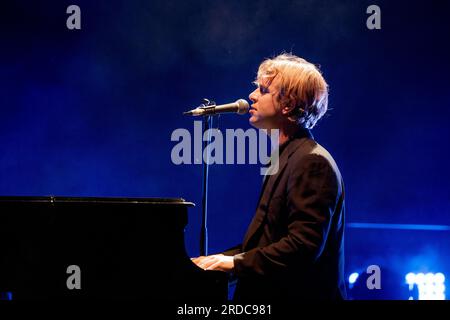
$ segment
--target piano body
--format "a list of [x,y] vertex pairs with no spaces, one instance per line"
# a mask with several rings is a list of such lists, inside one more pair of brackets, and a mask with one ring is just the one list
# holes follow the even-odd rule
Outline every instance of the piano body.
[[[227,275],[222,272],[202,270],[192,263],[185,250],[184,230],[188,220],[188,208],[194,205],[181,199],[137,198],[84,198],[62,197],[0,197],[0,293],[15,300],[54,299],[146,299],[185,302],[223,302],[227,300]],[[74,265],[79,267],[81,289],[68,288],[67,281],[74,271],[67,268]]]

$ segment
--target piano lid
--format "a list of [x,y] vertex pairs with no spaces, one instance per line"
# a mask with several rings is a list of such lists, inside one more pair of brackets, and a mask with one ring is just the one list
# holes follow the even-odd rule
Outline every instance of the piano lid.
[[74,197],[52,196],[0,196],[0,203],[35,203],[68,204],[72,203],[81,204],[133,204],[164,205],[174,205],[195,206],[194,203],[185,201],[183,198],[146,198],[112,197]]

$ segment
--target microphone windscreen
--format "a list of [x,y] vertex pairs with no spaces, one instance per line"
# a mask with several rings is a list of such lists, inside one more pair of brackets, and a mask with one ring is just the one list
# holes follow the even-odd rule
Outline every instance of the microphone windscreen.
[[240,114],[244,114],[248,112],[249,108],[249,104],[246,100],[242,99],[240,99],[236,101],[237,106],[238,104],[238,109],[237,113]]

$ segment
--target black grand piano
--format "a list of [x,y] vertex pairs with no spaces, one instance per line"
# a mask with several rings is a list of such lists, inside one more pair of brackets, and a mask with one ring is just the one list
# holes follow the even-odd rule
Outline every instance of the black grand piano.
[[[194,205],[181,199],[139,198],[86,198],[64,197],[0,197],[0,298],[16,300],[53,299],[145,299],[184,302],[222,302],[227,300],[227,274],[215,271],[204,271],[193,264],[187,255],[184,242],[184,230],[188,220],[188,208]],[[80,289],[69,284],[76,272],[79,278]]]

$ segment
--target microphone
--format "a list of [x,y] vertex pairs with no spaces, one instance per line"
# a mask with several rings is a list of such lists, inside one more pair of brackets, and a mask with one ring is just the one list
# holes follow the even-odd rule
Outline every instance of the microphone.
[[218,114],[227,113],[236,113],[241,115],[247,113],[249,109],[249,105],[247,101],[243,99],[240,99],[235,102],[221,105],[201,105],[201,106],[191,110],[183,113],[184,115],[201,116]]

